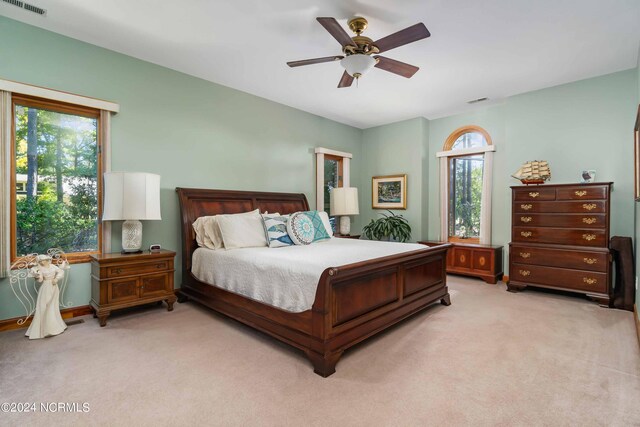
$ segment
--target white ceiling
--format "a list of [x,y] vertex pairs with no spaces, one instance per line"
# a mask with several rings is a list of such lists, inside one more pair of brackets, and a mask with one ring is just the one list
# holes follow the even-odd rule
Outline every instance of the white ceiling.
[[[1,2],[0,14],[59,33],[360,128],[365,128],[420,116],[433,118],[474,109],[465,102],[488,96],[494,103],[511,95],[631,68],[636,66],[640,41],[640,0],[387,0],[369,1],[347,0],[187,0],[173,1],[141,0],[26,0],[48,10],[47,17],[41,17]],[[339,63],[328,63],[296,68],[285,66],[287,61],[341,54],[340,46],[314,19],[319,16],[333,16],[346,27],[347,18],[360,14],[369,20],[369,29],[363,34],[375,40],[416,23],[423,22],[432,34],[430,38],[387,52],[385,56],[419,66],[420,70],[413,78],[407,79],[376,69],[362,78],[358,88],[337,89],[342,72]]]

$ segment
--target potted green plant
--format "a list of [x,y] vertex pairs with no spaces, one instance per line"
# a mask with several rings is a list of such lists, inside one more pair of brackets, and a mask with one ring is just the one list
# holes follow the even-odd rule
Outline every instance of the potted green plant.
[[374,240],[396,241],[405,242],[409,240],[411,236],[411,228],[407,220],[401,215],[397,215],[388,210],[389,214],[381,213],[382,217],[376,220],[372,219],[370,223],[363,227],[362,233],[367,239]]

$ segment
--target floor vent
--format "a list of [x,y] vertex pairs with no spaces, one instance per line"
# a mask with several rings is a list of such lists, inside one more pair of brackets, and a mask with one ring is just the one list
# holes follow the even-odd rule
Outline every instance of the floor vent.
[[67,326],[71,326],[84,323],[84,319],[69,319],[65,320],[65,322],[67,325]]
[[46,15],[46,10],[42,8],[33,5],[19,0],[2,0],[2,1],[24,9],[25,10],[41,15]]
[[476,99],[466,102],[469,104],[473,104],[486,101],[490,98],[487,97],[484,97]]

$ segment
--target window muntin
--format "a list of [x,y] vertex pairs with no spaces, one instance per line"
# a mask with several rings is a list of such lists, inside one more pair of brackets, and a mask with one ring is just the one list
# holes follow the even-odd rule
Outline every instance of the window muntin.
[[478,240],[480,235],[480,226],[482,195],[484,155],[478,154],[466,156],[449,158],[449,183],[448,234],[449,240],[465,239]]
[[99,110],[23,96],[13,95],[13,110],[12,177],[16,181],[12,195],[12,259],[33,252],[44,253],[49,247],[59,247],[69,254],[70,262],[87,262],[89,254],[99,252],[101,245],[101,232],[98,220],[101,206],[101,166],[99,132]]

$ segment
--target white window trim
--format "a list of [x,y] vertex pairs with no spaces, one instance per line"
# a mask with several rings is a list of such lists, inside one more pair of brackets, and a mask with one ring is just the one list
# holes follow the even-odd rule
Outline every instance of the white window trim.
[[448,184],[448,163],[450,157],[455,157],[466,156],[476,154],[484,154],[482,198],[481,209],[480,244],[491,244],[492,179],[493,165],[493,154],[496,150],[494,145],[456,150],[443,151],[436,153],[436,157],[440,159],[440,241],[448,241],[448,207],[449,203]]
[[0,90],[20,94],[43,98],[61,102],[69,103],[117,113],[119,112],[120,108],[119,104],[99,99],[74,94],[33,85],[26,84],[4,79],[0,79]]
[[353,156],[351,153],[343,152],[322,147],[315,148],[316,160],[316,210],[320,211],[324,211],[324,158],[325,154],[344,158],[343,159],[343,187],[350,187],[350,161]]

